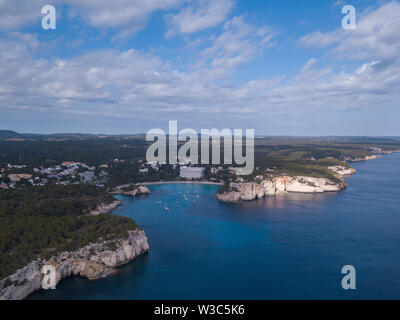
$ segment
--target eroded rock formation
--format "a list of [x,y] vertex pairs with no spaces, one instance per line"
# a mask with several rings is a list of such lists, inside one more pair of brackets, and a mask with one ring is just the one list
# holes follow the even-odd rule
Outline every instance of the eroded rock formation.
[[116,200],[109,204],[105,204],[103,203],[99,205],[96,209],[91,211],[89,215],[93,215],[106,214],[111,212],[119,206],[122,205],[122,201],[118,200]]
[[150,191],[146,186],[142,185],[122,185],[124,186],[119,186],[114,189],[111,193],[113,194],[117,194],[135,197],[139,195],[146,195],[150,194]]
[[217,199],[224,202],[231,202],[250,201],[256,199],[260,199],[266,196],[274,196],[280,194],[291,192],[296,193],[317,193],[339,191],[347,187],[345,182],[341,180],[339,183],[334,182],[326,178],[320,178],[301,176],[291,177],[285,176],[263,180],[260,182],[248,182],[230,183],[229,190],[222,193],[217,193]]
[[133,231],[128,231],[128,236],[122,239],[112,240],[95,243],[87,245],[77,251],[69,252],[63,252],[46,260],[39,259],[32,262],[23,268],[16,271],[15,273],[0,281],[0,300],[10,300],[23,299],[36,290],[40,289],[42,285],[42,269],[44,265],[51,265],[55,267],[56,273],[56,284],[62,279],[74,275],[78,275],[90,279],[96,279],[116,272],[115,268],[124,264],[128,263],[140,255],[148,251],[149,247],[146,236],[143,230],[138,229]]

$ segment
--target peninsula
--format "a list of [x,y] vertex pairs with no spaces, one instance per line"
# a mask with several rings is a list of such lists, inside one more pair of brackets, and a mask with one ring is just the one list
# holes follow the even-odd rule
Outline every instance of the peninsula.
[[136,225],[134,221],[128,218],[105,214],[121,203],[99,188],[85,184],[78,184],[69,186],[44,186],[21,190],[8,190],[0,193],[0,215],[2,222],[0,229],[1,244],[0,259],[0,299],[23,299],[36,290],[41,288],[43,266],[48,265],[54,266],[56,271],[56,284],[62,279],[75,274],[92,280],[107,276],[116,272],[116,268],[131,261],[140,255],[148,251],[149,247],[145,233]]

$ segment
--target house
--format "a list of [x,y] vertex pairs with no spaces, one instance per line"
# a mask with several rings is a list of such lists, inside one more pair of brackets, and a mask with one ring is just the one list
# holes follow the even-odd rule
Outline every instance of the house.
[[202,178],[204,174],[205,168],[201,167],[188,167],[182,166],[184,167],[180,167],[180,176],[181,178],[190,179],[200,179]]
[[219,172],[223,170],[223,168],[221,167],[215,168],[217,167],[211,167],[210,172],[210,173],[214,175],[219,173]]
[[82,173],[78,173],[78,174],[81,178],[81,180],[85,182],[89,182],[93,181],[95,177],[94,172],[90,171],[86,171]]
[[28,174],[9,174],[9,177],[12,182],[17,182],[23,179],[31,179],[32,175]]

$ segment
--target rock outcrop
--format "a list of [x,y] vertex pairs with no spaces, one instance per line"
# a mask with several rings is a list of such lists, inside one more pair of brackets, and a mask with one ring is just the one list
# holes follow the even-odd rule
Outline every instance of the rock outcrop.
[[12,300],[23,299],[36,290],[40,289],[42,285],[42,270],[43,266],[48,265],[54,266],[56,271],[56,284],[62,279],[72,275],[76,275],[91,279],[96,279],[106,276],[115,272],[115,268],[131,261],[140,255],[148,251],[149,247],[146,236],[143,230],[138,229],[133,231],[128,231],[128,237],[121,239],[104,241],[87,245],[77,251],[71,252],[63,252],[47,260],[39,259],[16,271],[15,273],[0,281],[0,300]]
[[119,206],[122,205],[122,201],[118,200],[116,200],[109,204],[101,203],[96,209],[91,211],[89,215],[93,215],[106,214],[111,212]]
[[379,155],[368,155],[364,157],[348,156],[342,156],[341,155],[340,160],[347,162],[360,162],[373,160],[379,158],[383,157]]
[[347,187],[346,183],[343,181],[336,183],[326,178],[320,178],[301,176],[291,177],[285,176],[263,180],[260,182],[248,182],[230,183],[229,190],[222,193],[217,193],[217,199],[223,202],[229,202],[234,203],[242,201],[250,201],[256,199],[260,199],[266,196],[274,196],[280,194],[292,192],[295,193],[317,193],[339,191]]
[[338,176],[342,178],[343,177],[352,175],[356,173],[356,171],[354,168],[342,166],[329,166],[328,169],[329,169],[333,172]]
[[114,189],[111,193],[113,194],[117,194],[135,197],[139,195],[146,195],[150,194],[150,190],[145,186],[141,185],[122,185],[124,186],[119,186]]
[[142,195],[146,195],[150,194],[150,191],[146,186],[140,185],[138,187],[139,194]]

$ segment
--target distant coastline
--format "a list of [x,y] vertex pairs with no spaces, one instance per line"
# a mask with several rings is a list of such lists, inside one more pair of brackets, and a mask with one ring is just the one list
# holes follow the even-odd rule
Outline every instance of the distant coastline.
[[214,185],[222,185],[224,184],[220,182],[198,181],[185,181],[175,180],[173,181],[160,181],[142,182],[141,182],[137,184],[146,185],[152,185],[171,184],[195,184]]

